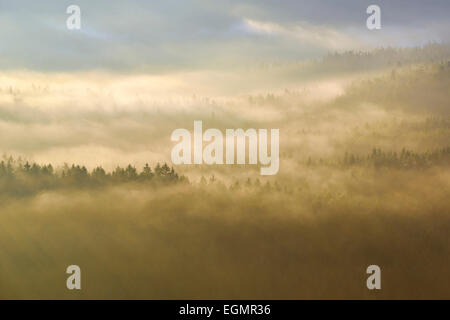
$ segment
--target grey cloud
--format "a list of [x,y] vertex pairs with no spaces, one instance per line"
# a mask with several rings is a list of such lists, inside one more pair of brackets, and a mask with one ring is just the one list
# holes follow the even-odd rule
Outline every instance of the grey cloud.
[[[4,69],[69,70],[103,69],[146,72],[186,68],[226,67],[266,60],[293,60],[313,57],[323,54],[328,50],[358,48],[358,43],[375,45],[419,45],[426,41],[446,41],[450,40],[448,17],[450,6],[448,1],[436,0],[425,3],[421,1],[376,1],[382,8],[383,30],[376,34],[369,34],[365,28],[365,8],[375,1],[361,1],[351,0],[338,2],[329,0],[313,1],[298,0],[218,1],[193,0],[189,1],[86,1],[28,1],[14,2],[0,0],[0,49],[2,53],[0,67]],[[325,34],[337,34],[343,38],[353,37],[353,41],[344,41],[341,49],[329,44],[331,39],[325,39],[322,43],[307,41],[312,36],[304,35],[289,37],[299,28],[305,32],[323,30]],[[72,4],[80,5],[82,12],[82,31],[70,31],[65,28],[66,8]],[[287,32],[277,36],[271,36],[250,32],[245,25],[246,19],[278,26]],[[413,36],[418,30],[426,30],[426,35]]]

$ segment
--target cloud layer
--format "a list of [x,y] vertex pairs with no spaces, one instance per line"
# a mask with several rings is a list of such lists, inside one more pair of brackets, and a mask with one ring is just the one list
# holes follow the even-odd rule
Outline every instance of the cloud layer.
[[[18,3],[1,0],[0,5],[0,49],[2,53],[0,60],[0,69],[25,69],[59,71],[102,69],[130,72],[134,71],[157,72],[184,69],[213,68],[227,68],[259,62],[295,60],[320,56],[329,51],[359,49],[383,45],[402,46],[420,45],[430,41],[448,41],[450,26],[446,13],[450,11],[449,1],[435,0],[425,3],[421,1],[377,1],[382,10],[382,29],[373,33],[365,28],[366,8],[372,2],[349,0],[338,4],[334,1],[296,1],[286,0],[281,3],[273,0],[212,2],[203,0],[179,1],[95,1],[62,1],[50,0],[42,2],[24,1]],[[78,31],[66,30],[66,7],[75,3],[81,7],[82,29]]]

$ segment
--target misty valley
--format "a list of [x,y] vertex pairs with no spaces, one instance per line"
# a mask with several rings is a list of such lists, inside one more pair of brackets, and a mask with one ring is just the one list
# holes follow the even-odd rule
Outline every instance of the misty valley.
[[[433,43],[421,47],[380,49],[334,53],[306,62],[286,62],[235,67],[231,70],[202,70],[142,74],[101,71],[60,72],[2,71],[0,78],[0,217],[0,298],[112,299],[250,299],[441,298],[449,296],[450,256],[450,117],[450,46]],[[72,264],[82,268],[82,290],[67,290],[65,269]],[[379,264],[382,274],[381,291],[366,289],[366,267]]]

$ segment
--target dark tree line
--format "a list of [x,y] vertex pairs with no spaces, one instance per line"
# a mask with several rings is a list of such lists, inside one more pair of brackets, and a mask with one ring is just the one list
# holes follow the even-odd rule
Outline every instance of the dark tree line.
[[341,159],[313,159],[310,157],[306,162],[306,166],[315,166],[319,165],[349,167],[353,166],[372,167],[378,168],[385,167],[403,169],[422,169],[437,166],[450,166],[450,147],[445,147],[436,150],[425,152],[414,152],[403,148],[401,152],[389,151],[383,151],[379,148],[373,148],[371,154],[363,155],[346,152]]
[[65,187],[97,187],[130,182],[134,182],[154,184],[167,184],[183,182],[187,182],[187,178],[176,173],[173,167],[169,167],[165,162],[163,165],[158,164],[152,169],[147,163],[140,172],[134,166],[130,165],[124,168],[118,166],[112,172],[108,172],[101,167],[97,167],[90,172],[85,166],[75,165],[65,165],[57,170],[50,164],[46,165],[40,165],[36,163],[25,162],[8,157],[0,162],[0,193],[11,193],[19,195],[24,195],[34,193],[42,190]]
[[420,153],[404,149],[399,153],[390,151],[386,152],[380,149],[374,148],[371,154],[366,156],[360,156],[349,153],[346,153],[341,163],[343,166],[358,165],[372,165],[376,167],[414,168],[425,168],[437,165],[450,165],[450,147],[439,149],[429,152]]
[[450,58],[450,45],[442,43],[430,43],[422,47],[404,48],[385,47],[376,49],[371,51],[351,51],[330,53],[322,59],[321,64],[326,69],[331,71],[338,70],[368,70],[386,67],[400,67],[405,65],[443,62],[447,62]]

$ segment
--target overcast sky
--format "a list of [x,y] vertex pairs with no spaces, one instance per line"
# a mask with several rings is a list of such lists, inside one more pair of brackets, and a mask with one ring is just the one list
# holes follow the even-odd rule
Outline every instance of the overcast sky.
[[[42,71],[69,71],[98,69],[115,70],[123,72],[156,72],[182,69],[219,68],[263,62],[290,61],[318,57],[328,52],[384,46],[412,46],[421,45],[431,41],[448,42],[450,38],[450,1],[446,0],[369,0],[254,0],[166,0],[162,1],[140,0],[125,1],[121,0],[73,0],[69,1],[55,0],[38,1],[34,0],[0,0],[0,69],[28,69]],[[378,4],[381,8],[382,30],[369,31],[366,27],[366,8],[371,4]],[[81,30],[67,30],[66,25],[66,8],[73,4],[81,6]]]

